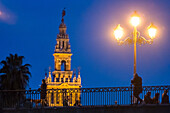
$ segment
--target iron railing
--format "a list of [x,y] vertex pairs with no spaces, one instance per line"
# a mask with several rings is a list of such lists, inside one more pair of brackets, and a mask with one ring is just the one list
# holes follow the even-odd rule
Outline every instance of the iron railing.
[[[128,105],[133,104],[134,99],[132,98],[133,92],[133,87],[104,87],[102,88],[89,88],[69,89],[54,89],[46,90],[46,97],[45,102],[46,100],[46,105],[44,106],[50,107],[63,106],[63,101],[67,98],[69,102],[69,106],[74,106],[74,105],[77,99],[81,104],[81,106],[92,106],[111,105]],[[30,107],[28,108],[37,107],[42,107],[41,92],[41,90],[33,90],[29,89],[31,90],[0,90],[0,108],[9,108]],[[144,95],[149,91],[151,92],[151,97],[153,98],[156,93],[160,94],[159,100],[161,103],[162,99],[162,93],[163,95],[164,90],[168,90],[168,94],[170,97],[170,85],[166,85],[168,86],[143,86],[143,91],[140,95],[141,98],[144,99]]]

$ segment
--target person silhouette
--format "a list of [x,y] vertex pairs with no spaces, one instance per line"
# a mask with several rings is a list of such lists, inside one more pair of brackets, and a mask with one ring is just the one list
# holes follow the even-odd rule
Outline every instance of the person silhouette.
[[164,93],[162,95],[162,100],[161,104],[169,104],[169,96],[167,95],[168,91],[169,90],[164,90]]
[[42,82],[40,90],[41,89],[40,95],[41,93],[40,97],[41,95],[41,102],[43,107],[45,104],[46,94],[46,90],[47,86],[44,79],[42,79]]
[[157,93],[156,93],[154,98],[153,96],[152,103],[155,104],[159,104],[159,95],[161,94]]
[[142,100],[139,96],[140,93],[142,93],[142,79],[140,76],[139,77],[137,73],[136,73],[133,79],[134,80],[131,80],[132,85],[134,85],[133,92],[133,96],[137,98],[137,103],[135,104],[138,104],[139,100],[141,104]]
[[151,98],[151,92],[150,91],[148,92],[147,93],[144,97],[144,102],[147,104],[152,104],[153,102]]

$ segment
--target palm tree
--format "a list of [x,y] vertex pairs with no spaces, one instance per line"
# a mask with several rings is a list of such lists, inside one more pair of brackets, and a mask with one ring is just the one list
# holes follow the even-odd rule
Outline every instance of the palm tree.
[[0,84],[2,90],[16,90],[25,89],[28,84],[29,80],[29,77],[31,77],[31,73],[29,71],[30,64],[27,64],[23,65],[23,58],[25,57],[21,56],[16,55],[18,54],[13,55],[11,53],[9,57],[6,57],[6,60],[1,61],[1,63],[3,66],[0,70],[0,82],[1,86]]
[[[30,64],[24,64],[23,66],[23,58],[25,57],[21,56],[16,55],[18,54],[13,55],[11,53],[9,57],[6,57],[6,60],[2,60],[0,63],[0,64],[4,66],[0,69],[0,90],[25,90],[25,89],[28,84],[30,76],[31,78],[31,73],[29,71]],[[15,98],[16,99],[12,101],[15,101],[17,99],[18,93],[17,94],[13,93],[12,94],[10,93],[9,95],[9,93],[4,97],[8,100],[9,96],[13,98],[14,96]],[[9,101],[8,103],[10,103]]]

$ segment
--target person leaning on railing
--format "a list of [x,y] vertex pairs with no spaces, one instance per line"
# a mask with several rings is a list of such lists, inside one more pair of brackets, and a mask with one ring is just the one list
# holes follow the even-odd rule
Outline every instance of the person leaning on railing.
[[147,93],[144,97],[144,100],[145,104],[152,104],[153,102],[151,96],[151,92],[150,91],[148,92]]
[[159,98],[160,94],[158,92],[157,94],[156,92],[155,97],[153,97],[152,102],[154,104],[159,104]]
[[137,103],[135,104],[138,104],[139,100],[141,104],[142,100],[139,96],[140,93],[142,93],[142,79],[140,76],[139,77],[137,73],[136,73],[133,79],[132,81],[131,79],[131,83],[134,85],[133,92],[134,97],[138,98],[137,99]]
[[169,104],[169,96],[167,95],[168,91],[169,90],[164,90],[164,93],[162,95],[162,100],[161,104]]
[[[145,104],[157,104],[161,103],[159,102],[159,98],[160,94],[158,93],[155,94],[155,98],[154,96],[152,100],[151,96],[151,92],[150,91],[148,92],[147,93],[144,97],[144,100]],[[169,96],[167,95],[168,91],[166,90],[164,90],[164,93],[162,95],[162,100],[161,104],[169,104]]]

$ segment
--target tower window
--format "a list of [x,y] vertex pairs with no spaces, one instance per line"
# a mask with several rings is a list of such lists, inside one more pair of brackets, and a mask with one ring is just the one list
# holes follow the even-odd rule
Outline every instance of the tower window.
[[59,49],[61,45],[60,41],[59,40]]
[[62,33],[64,33],[64,30],[62,30]]
[[52,91],[51,96],[51,104],[55,103],[54,102],[54,95]]
[[68,82],[68,78],[67,77],[65,82]]
[[61,63],[61,71],[66,71],[66,61],[63,60]]
[[72,92],[70,95],[70,104],[72,104]]
[[56,78],[56,82],[59,82],[59,78]]
[[61,78],[61,82],[64,82],[63,78]]
[[56,103],[59,104],[60,92],[59,94],[57,90],[56,95]]
[[66,48],[68,49],[69,42],[67,42]]
[[64,48],[64,40],[62,45],[63,47],[61,48]]
[[76,92],[75,97],[75,101],[78,100],[78,96]]

